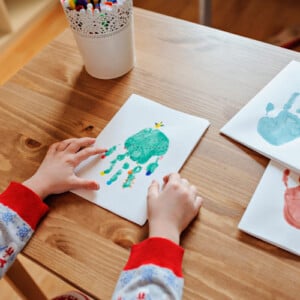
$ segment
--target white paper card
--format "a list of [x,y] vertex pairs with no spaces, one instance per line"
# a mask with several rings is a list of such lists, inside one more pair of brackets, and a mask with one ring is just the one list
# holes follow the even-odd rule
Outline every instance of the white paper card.
[[221,129],[222,133],[258,152],[287,166],[297,172],[300,172],[300,161],[299,157],[300,143],[300,62],[292,61],[276,76],[245,106]]
[[276,162],[271,161],[268,166],[238,226],[238,228],[256,237],[295,254],[300,255],[300,196],[299,175],[293,172],[288,173],[286,168]]
[[100,190],[94,191],[77,190],[73,192],[94,203],[114,213],[140,225],[146,223],[147,215],[146,197],[148,187],[153,179],[161,183],[164,176],[172,172],[178,172],[209,125],[207,120],[177,111],[137,95],[132,95],[126,102],[103,130],[97,138],[96,145],[108,149],[104,158],[95,157],[86,161],[78,167],[77,172],[78,176],[95,180],[100,183]]

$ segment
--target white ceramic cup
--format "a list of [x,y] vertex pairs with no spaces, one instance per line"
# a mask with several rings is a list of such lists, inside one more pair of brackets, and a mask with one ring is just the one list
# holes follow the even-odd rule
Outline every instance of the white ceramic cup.
[[85,9],[77,11],[68,7],[68,2],[64,1],[62,2],[65,13],[68,20],[84,62],[86,70],[91,76],[101,79],[110,79],[119,77],[127,73],[134,67],[135,63],[134,30],[132,4],[132,0],[120,0],[117,5],[113,5],[111,9],[104,6],[101,10],[96,11]]
[[83,59],[86,70],[93,77],[101,79],[110,79],[122,76],[131,70],[134,66],[135,62],[135,58],[133,28],[133,23],[131,19],[130,24],[120,31],[109,36],[95,38],[82,36],[74,31],[74,36]]

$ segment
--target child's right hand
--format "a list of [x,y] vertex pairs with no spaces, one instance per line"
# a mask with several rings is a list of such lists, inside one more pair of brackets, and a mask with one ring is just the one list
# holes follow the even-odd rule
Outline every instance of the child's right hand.
[[198,213],[202,203],[203,199],[197,195],[197,191],[195,186],[189,184],[189,182],[185,179],[181,178],[179,174],[174,173],[164,178],[164,185],[161,191],[159,184],[155,181],[153,181],[148,190],[148,197],[147,195],[148,207],[149,237],[163,237],[171,240],[178,244],[179,244],[180,235],[182,232],[194,218]]

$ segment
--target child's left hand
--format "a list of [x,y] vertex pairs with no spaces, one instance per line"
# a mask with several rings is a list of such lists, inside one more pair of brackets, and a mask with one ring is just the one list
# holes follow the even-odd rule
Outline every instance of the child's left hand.
[[52,194],[58,194],[74,189],[84,189],[95,190],[99,189],[99,185],[96,181],[80,178],[75,175],[74,170],[82,161],[93,155],[104,153],[106,149],[94,147],[90,147],[95,143],[95,139],[86,137],[87,138],[74,138],[55,143],[49,147],[49,149],[45,157],[40,166],[34,175],[22,183],[32,190],[43,199]]

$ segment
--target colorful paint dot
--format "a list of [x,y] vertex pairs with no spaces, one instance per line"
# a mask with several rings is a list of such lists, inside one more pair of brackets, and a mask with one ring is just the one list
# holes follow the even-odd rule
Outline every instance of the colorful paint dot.
[[160,129],[159,128],[164,126],[163,122],[159,122],[154,124],[156,125],[154,126],[156,129]]
[[152,174],[152,172],[153,174],[155,170],[158,166],[158,162],[157,164],[159,158],[155,161],[157,162],[151,163],[147,166],[146,172],[146,176],[148,176]]

